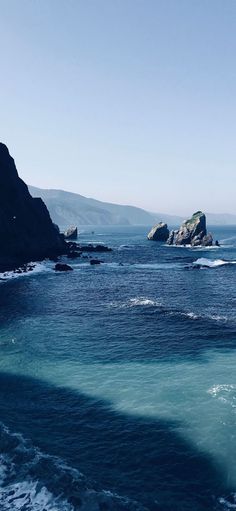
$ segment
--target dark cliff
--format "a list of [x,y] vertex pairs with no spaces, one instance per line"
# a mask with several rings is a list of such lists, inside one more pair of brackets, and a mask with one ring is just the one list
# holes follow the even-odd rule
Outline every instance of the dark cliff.
[[65,243],[56,226],[53,224],[48,211],[42,199],[31,196],[25,183],[19,178],[14,161],[5,145],[0,142],[0,270],[11,269],[24,262],[41,260],[52,255],[62,254],[65,249]]

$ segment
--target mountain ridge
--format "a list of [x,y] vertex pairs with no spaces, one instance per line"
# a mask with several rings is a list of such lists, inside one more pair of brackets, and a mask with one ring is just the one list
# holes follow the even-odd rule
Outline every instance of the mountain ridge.
[[[178,225],[185,220],[184,216],[167,214],[158,212],[154,213],[135,206],[118,204],[100,201],[96,199],[90,198],[77,193],[58,189],[43,189],[29,185],[30,194],[35,197],[41,197],[44,201],[54,222],[63,228],[71,224],[84,225],[152,225],[156,222],[162,221],[171,225]],[[213,213],[206,213],[207,217],[208,225],[236,225],[236,215],[225,213],[221,214]]]

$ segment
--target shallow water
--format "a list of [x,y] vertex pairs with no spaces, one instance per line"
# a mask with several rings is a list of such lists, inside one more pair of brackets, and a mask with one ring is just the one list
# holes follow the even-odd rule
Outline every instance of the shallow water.
[[1,428],[0,505],[3,510],[54,510],[137,509],[134,500],[152,510],[213,510],[236,509],[236,451],[235,425],[236,397],[236,298],[235,283],[236,259],[236,227],[212,228],[214,235],[222,244],[220,248],[200,249],[169,247],[145,240],[148,229],[134,227],[96,227],[93,234],[85,229],[81,236],[83,242],[102,242],[113,247],[113,252],[99,255],[104,261],[102,266],[91,267],[87,259],[78,259],[73,262],[74,272],[54,274],[51,263],[43,263],[32,273],[12,279],[8,274],[0,284],[0,345],[1,355],[0,392]]

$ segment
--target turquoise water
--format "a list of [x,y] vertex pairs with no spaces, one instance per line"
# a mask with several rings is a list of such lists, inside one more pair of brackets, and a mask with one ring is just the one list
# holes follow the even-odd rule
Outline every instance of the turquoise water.
[[34,273],[0,282],[0,353],[0,400],[1,419],[0,510],[60,510],[135,509],[144,506],[152,510],[215,510],[236,509],[236,451],[235,424],[236,394],[236,293],[235,289],[236,227],[213,228],[214,236],[221,241],[221,248],[201,249],[169,247],[145,240],[147,229],[135,227],[96,227],[91,235],[87,227],[81,235],[82,242],[99,242],[111,245],[114,251],[102,255],[104,265],[91,267],[87,259],[78,259],[73,262],[74,272],[54,274],[53,263],[42,263]]

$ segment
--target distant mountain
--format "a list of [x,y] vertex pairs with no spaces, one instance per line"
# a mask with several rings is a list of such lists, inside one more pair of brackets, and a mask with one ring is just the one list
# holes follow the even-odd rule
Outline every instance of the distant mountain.
[[207,221],[208,225],[236,225],[236,215],[232,214],[224,213],[220,214],[214,213],[206,213]]
[[160,219],[171,224],[178,224],[182,218],[174,216],[148,212],[138,207],[108,203],[85,197],[81,195],[65,191],[52,189],[48,190],[29,186],[30,193],[35,197],[42,197],[47,206],[53,221],[63,228],[71,224],[82,225],[151,225]]
[[[155,213],[149,212],[137,207],[103,202],[74,193],[53,189],[42,189],[31,186],[28,187],[33,197],[41,197],[46,204],[53,221],[63,228],[73,224],[78,225],[142,225],[151,226],[156,222],[162,221],[167,223],[171,226],[175,225],[179,226],[184,219],[183,217],[159,213]],[[226,215],[207,214],[207,220],[209,225],[228,224],[236,224],[236,215],[224,214]]]

